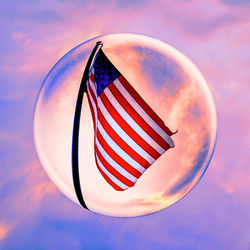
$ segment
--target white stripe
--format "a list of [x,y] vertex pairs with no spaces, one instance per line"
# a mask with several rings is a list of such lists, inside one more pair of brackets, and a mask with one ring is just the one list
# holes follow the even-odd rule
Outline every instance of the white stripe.
[[129,180],[133,182],[134,184],[137,180],[137,178],[132,175],[128,172],[122,167],[115,162],[106,152],[102,146],[99,142],[97,138],[96,140],[96,143],[97,147],[99,150],[101,154],[109,164],[121,174]]
[[134,168],[138,170],[141,174],[142,173],[145,171],[145,168],[142,166],[132,158],[116,144],[108,134],[102,126],[100,122],[98,122],[98,127],[99,131],[103,137],[104,139],[114,151],[130,165]]
[[97,102],[98,102],[98,106],[99,108],[106,120],[113,129],[125,142],[126,143],[143,158],[149,162],[151,165],[156,160],[150,155],[142,148],[128,135],[126,133],[117,123],[109,113],[102,101],[101,98],[98,97]]
[[94,81],[93,83],[90,77],[89,80],[89,84],[91,87],[96,97],[97,97],[96,90],[97,89],[96,84]]
[[89,76],[88,74],[89,78],[92,73],[94,76],[94,69],[92,64],[91,69],[89,72]]
[[117,185],[121,188],[125,190],[126,189],[130,188],[129,187],[123,183],[109,172],[103,165],[99,159],[97,155],[96,158],[96,159],[99,166],[106,175]]
[[152,119],[147,113],[137,102],[124,87],[122,83],[117,79],[113,82],[120,92],[124,97],[131,105],[136,111],[145,121],[148,125],[149,124],[152,129],[157,133],[172,147],[174,146],[173,143],[173,142],[169,135]]
[[95,120],[96,126],[97,128],[97,108],[94,100],[93,99],[89,89],[90,88],[92,87],[89,85],[88,84],[87,93],[90,99],[92,106],[94,110]]
[[103,92],[112,104],[115,108],[116,106],[116,110],[130,126],[130,127],[134,129],[137,134],[141,137],[158,152],[158,153],[163,154],[166,150],[161,147],[158,143],[145,132],[134,120],[124,109],[119,103],[108,88],[106,88]]
[[90,85],[92,84],[89,84],[87,90],[88,93],[91,98],[93,106],[94,106],[96,110],[96,107],[97,109],[96,104],[90,92],[90,87],[93,93],[95,93],[95,89],[92,89],[94,88]]

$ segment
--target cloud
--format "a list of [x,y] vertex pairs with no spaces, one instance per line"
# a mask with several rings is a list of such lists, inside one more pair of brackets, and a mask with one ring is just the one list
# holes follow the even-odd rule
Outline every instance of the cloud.
[[6,1],[1,1],[0,5],[2,12],[2,19],[7,20],[12,23],[16,23],[17,21],[26,22],[26,23],[31,22],[35,23],[48,24],[60,21],[62,21],[62,17],[57,11],[54,7],[56,6],[54,5],[47,5],[46,7],[39,1],[34,2],[32,1],[23,1],[21,5],[20,5],[18,1],[13,1],[10,3],[3,3]]
[[[23,11],[24,15],[18,14],[18,24],[9,20],[11,24],[8,32],[13,32],[9,35],[13,41],[18,44],[15,49],[15,54],[6,53],[8,46],[6,41],[2,56],[4,61],[3,67],[6,72],[10,73],[14,72],[20,76],[25,76],[43,71],[46,73],[53,64],[68,51],[80,43],[92,37],[102,34],[111,32],[122,27],[122,20],[128,17],[134,20],[139,11],[132,10],[127,7],[123,9],[119,9],[114,2],[100,3],[97,4],[92,2],[80,7],[76,5],[65,1],[57,5],[55,3],[49,7],[56,10],[40,10],[39,4],[30,6],[28,10],[22,6],[20,10],[16,10],[18,13]],[[9,17],[17,18],[13,10],[9,10]],[[47,22],[54,20],[58,20],[57,16],[61,16],[62,20],[54,22],[48,24]],[[39,23],[31,22],[34,18],[40,20]],[[18,25],[22,25],[22,31],[18,30]]]
[[193,162],[193,167],[185,173],[175,185],[171,187],[171,188],[168,192],[168,194],[172,195],[175,194],[188,187],[188,185],[192,183],[195,178],[202,167],[205,167],[205,170],[207,166],[203,166],[205,160],[207,156],[209,149],[210,142],[209,138],[207,138],[204,143],[199,152],[196,158]]
[[7,235],[8,234],[10,230],[10,226],[8,226],[5,224],[0,222],[0,241],[4,240]]
[[212,18],[201,17],[203,16],[197,17],[189,18],[182,23],[184,30],[189,33],[199,36],[202,36],[210,34],[223,27],[224,28],[233,24],[236,23],[240,22],[239,18],[230,14],[225,14],[223,15],[217,16],[211,19]]
[[160,1],[161,8],[159,10],[160,15],[163,20],[166,27],[173,26],[180,31],[188,36],[193,38],[205,40],[209,39],[214,38],[214,36],[229,30],[229,26],[230,27],[237,25],[241,25],[249,21],[248,10],[241,8],[229,8],[225,5],[215,0],[210,1],[206,2],[197,0],[199,1],[189,1],[184,3],[179,1],[170,4],[170,1]]
[[38,22],[43,24],[59,22],[62,21],[62,16],[55,11],[51,10],[48,10],[44,9],[46,10],[41,10],[31,14],[30,16],[29,14],[29,20],[31,21]]
[[71,53],[71,57],[67,52],[67,56],[69,56],[71,60],[60,59],[60,61],[54,66],[53,71],[51,71],[44,81],[45,86],[47,82],[54,83],[52,84],[47,84],[46,88],[44,90],[44,100],[48,100],[51,94],[55,92],[57,87],[59,87],[62,82],[64,81],[66,76],[70,74],[69,72],[75,69],[76,65],[82,62],[82,58],[84,58],[91,52],[88,50],[83,50],[83,52],[79,51],[80,50],[76,48],[73,52],[68,52]]
[[[33,164],[28,164],[24,167],[20,167],[13,170],[11,176],[6,176],[5,180],[2,181],[0,197],[1,197],[1,213],[0,217],[9,223],[13,224],[18,225],[24,221],[26,217],[30,215],[35,213],[43,201],[46,197],[51,196],[57,197],[58,192],[53,183],[49,180],[44,171],[39,163],[31,163]],[[3,170],[2,173],[3,176]]]
[[26,36],[27,35],[21,32],[14,32],[11,36],[12,39],[16,41],[22,41]]
[[167,87],[169,94],[175,96],[180,85],[184,83],[183,75],[182,70],[178,64],[172,60],[163,55],[159,52],[154,51],[148,48],[134,47],[135,51],[137,51],[139,57],[139,61],[142,67],[148,70],[141,73],[151,80],[148,80],[158,89],[163,89]]
[[229,5],[236,6],[250,7],[250,2],[247,0],[220,0],[221,2]]
[[163,206],[166,202],[166,195],[162,194],[157,194],[159,195],[154,195],[149,197],[143,198],[134,199],[129,201],[125,203],[124,202],[124,206],[138,206],[153,207],[158,205],[159,204],[163,204]]
[[31,203],[37,206],[38,206],[41,201],[48,195],[56,195],[58,192],[54,184],[47,178],[46,174],[42,168],[41,167],[40,163],[36,162],[36,163],[31,164],[27,167],[25,172],[24,174],[26,179],[25,184],[26,190],[22,190],[24,195],[30,194],[28,196],[30,200],[30,204]]
[[[249,245],[249,180],[249,160],[248,153],[250,139],[248,131],[249,127],[249,88],[248,84],[249,72],[246,67],[249,63],[249,42],[247,16],[249,1],[239,0],[231,1],[167,1],[147,1],[138,6],[134,1],[110,1],[100,2],[92,1],[85,5],[83,1],[78,1],[78,5],[68,1],[1,1],[1,19],[2,23],[0,76],[1,80],[1,98],[14,101],[8,104],[1,103],[1,176],[1,210],[0,237],[7,240],[6,247],[23,246],[36,248],[40,244],[51,248],[55,247],[54,239],[60,237],[62,248],[70,244],[74,247],[83,246],[90,248],[96,246],[109,248],[116,247],[144,249],[147,247],[163,249],[185,249],[189,248],[212,249],[220,247],[226,249],[247,249]],[[171,208],[151,216],[132,219],[117,219],[85,213],[71,202],[61,196],[49,180],[37,161],[31,141],[32,128],[30,124],[34,99],[43,79],[48,71],[58,59],[74,46],[91,37],[102,34],[122,31],[142,33],[157,37],[175,46],[191,57],[201,69],[213,90],[216,99],[219,121],[218,143],[212,163],[199,187],[186,198]],[[13,228],[12,222],[17,226],[14,232]],[[34,13],[38,13],[38,18],[34,17]],[[151,201],[140,201],[144,204]],[[132,239],[127,242],[126,237]]]

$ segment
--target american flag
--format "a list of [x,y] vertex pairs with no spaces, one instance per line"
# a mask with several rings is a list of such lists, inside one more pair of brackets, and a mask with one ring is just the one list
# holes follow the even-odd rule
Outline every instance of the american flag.
[[91,68],[87,82],[87,96],[93,120],[94,130],[94,151],[97,168],[105,179],[115,190],[122,191],[134,186],[136,182],[147,168],[148,168],[167,150],[175,145],[170,136],[174,134],[170,130],[153,110],[149,106],[132,86],[116,68],[110,61],[104,53],[102,49],[100,49]]

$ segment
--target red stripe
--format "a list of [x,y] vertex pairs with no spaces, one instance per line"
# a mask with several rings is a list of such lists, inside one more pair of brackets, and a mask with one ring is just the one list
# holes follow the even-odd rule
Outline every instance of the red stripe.
[[168,127],[166,127],[164,123],[161,119],[152,109],[143,99],[136,91],[126,79],[121,75],[118,78],[119,80],[129,93],[136,101],[147,113],[170,137],[173,134]]
[[150,145],[134,131],[122,117],[116,110],[113,106],[109,100],[106,96],[104,92],[102,92],[99,97],[102,101],[109,113],[113,118],[126,133],[141,147],[150,155],[155,159],[158,159],[160,156],[160,154]]
[[118,155],[108,144],[104,139],[101,134],[99,130],[97,128],[97,137],[99,142],[102,146],[106,152],[116,163],[122,167],[128,172],[133,175],[137,178],[139,178],[141,175],[141,173],[137,170],[134,168]]
[[125,184],[126,185],[130,187],[131,187],[136,183],[134,183],[128,179],[120,173],[107,162],[98,149],[96,145],[95,148],[97,155],[99,159],[102,163],[105,168],[114,176],[119,180]]
[[88,91],[87,93],[87,97],[91,112],[92,116],[93,123],[94,129],[94,131],[96,131],[96,127],[95,114],[91,101],[89,95]]
[[136,161],[145,168],[148,168],[150,165],[150,163],[148,162],[140,155],[135,151],[119,136],[113,129],[109,124],[103,115],[100,109],[98,107],[98,119],[102,126],[109,135],[119,146],[121,148],[128,154]]
[[91,73],[89,77],[94,84],[96,85],[94,77],[95,76]]
[[116,99],[124,109],[137,123],[145,132],[163,148],[166,150],[170,148],[170,147],[166,141],[153,129],[148,125],[145,121],[136,111],[129,103],[124,97],[113,83],[110,83],[108,87],[111,92]]
[[90,82],[88,82],[88,86],[87,97],[88,97],[89,105],[91,110],[94,126],[94,131],[96,130],[96,126],[95,115],[93,107],[90,99],[89,94],[89,92],[95,104],[95,105],[97,109],[97,101],[96,96],[90,84]]
[[120,191],[124,191],[124,189],[123,189],[113,182],[103,171],[100,167],[96,159],[96,154],[95,156],[96,164],[98,169],[104,178],[115,190]]
[[90,93],[96,105],[97,105],[97,100],[95,92],[94,91],[96,90],[93,90],[89,82],[88,86]]

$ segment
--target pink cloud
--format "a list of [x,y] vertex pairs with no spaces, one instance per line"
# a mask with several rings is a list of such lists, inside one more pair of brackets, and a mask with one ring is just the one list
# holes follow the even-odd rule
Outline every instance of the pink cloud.
[[55,195],[57,194],[57,190],[54,184],[47,178],[46,174],[42,168],[41,167],[40,163],[33,163],[27,167],[25,173],[26,179],[26,183],[27,191],[25,192],[29,193],[29,197],[32,198],[30,202],[37,205],[38,206],[41,201],[48,195]]
[[13,40],[18,41],[18,42],[23,41],[26,36],[27,35],[21,32],[14,32],[11,37]]
[[[24,220],[25,216],[28,216],[28,213],[32,214],[32,213],[36,212],[39,207],[45,198],[49,196],[54,196],[55,199],[58,199],[58,192],[54,184],[49,180],[41,166],[37,161],[32,163],[28,164],[24,167],[18,168],[13,171],[12,177],[12,181],[16,181],[17,187],[14,193],[10,191],[2,202],[2,212],[1,216],[9,223],[17,225]],[[8,180],[5,180],[1,185],[6,185]],[[7,216],[11,212],[15,216]],[[23,180],[21,184],[19,184],[19,179]]]
[[9,232],[11,228],[10,226],[4,223],[1,223],[0,221],[0,241],[4,240]]
[[[7,58],[4,68],[7,72],[15,72],[22,76],[40,71],[47,72],[53,64],[69,50],[78,44],[92,37],[103,34],[113,32],[129,31],[143,33],[150,33],[153,35],[165,34],[166,28],[173,33],[175,32],[176,40],[182,36],[187,35],[198,38],[206,39],[210,39],[214,32],[226,32],[230,35],[231,31],[226,29],[226,27],[236,25],[240,26],[245,24],[247,20],[246,10],[241,8],[234,9],[218,2],[214,0],[204,4],[204,1],[193,1],[188,3],[167,1],[159,1],[153,7],[151,2],[148,2],[138,8],[129,5],[120,9],[116,3],[111,1],[106,3],[88,3],[81,7],[78,4],[65,2],[51,5],[51,10],[61,17],[60,22],[42,23],[37,23],[36,26],[30,26],[30,29],[23,32],[17,30],[12,33],[11,38],[22,44],[22,49],[14,56],[18,57],[18,61],[11,58]],[[150,18],[154,20],[153,22],[144,21]],[[212,13],[206,10],[209,9],[213,9]],[[155,31],[155,27],[160,27],[156,30]],[[26,22],[21,19],[20,22]],[[151,11],[152,7],[155,11]]]
[[[52,67],[54,63],[68,51],[80,43],[95,36],[109,32],[119,27],[122,19],[126,17],[135,18],[138,14],[135,10],[131,11],[131,9],[118,9],[113,2],[102,4],[89,3],[82,8],[76,5],[65,2],[61,5],[56,6],[58,13],[64,17],[62,21],[44,25],[43,23],[37,25],[37,26],[34,30],[30,30],[25,33],[23,32],[15,31],[10,37],[21,44],[22,48],[16,56],[20,59],[17,61],[13,61],[9,57],[10,63],[7,60],[4,68],[6,71],[18,73],[22,75],[40,70],[49,70],[48,67]],[[115,18],[119,14],[119,21]],[[106,8],[106,12],[102,10]],[[39,29],[39,34],[37,33]]]

